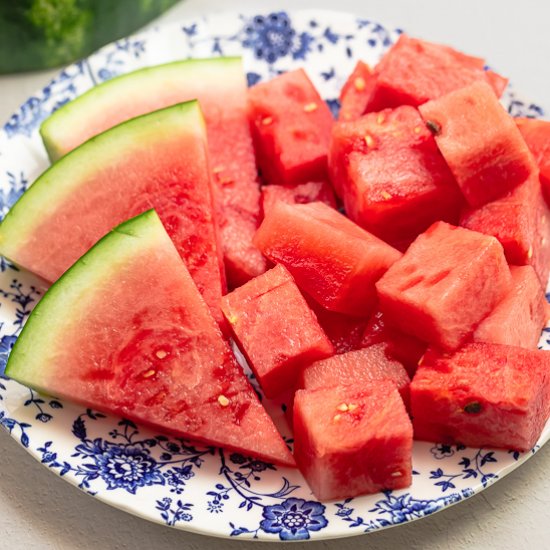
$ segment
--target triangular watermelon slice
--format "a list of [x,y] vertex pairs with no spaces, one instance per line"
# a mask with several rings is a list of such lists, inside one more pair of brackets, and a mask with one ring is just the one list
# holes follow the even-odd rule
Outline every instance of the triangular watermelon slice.
[[0,253],[50,282],[54,281],[105,234],[118,224],[151,208],[155,208],[205,300],[220,324],[222,319],[219,303],[225,284],[222,258],[213,208],[212,189],[209,176],[205,124],[197,101],[180,104],[130,120],[93,138],[59,160],[40,176],[9,212],[0,227]]
[[11,353],[6,370],[8,376],[39,391],[78,402],[90,407],[126,417],[164,431],[287,465],[294,463],[291,455],[239,366],[155,212],[151,210],[120,225],[101,240],[66,272],[47,292],[31,314]]

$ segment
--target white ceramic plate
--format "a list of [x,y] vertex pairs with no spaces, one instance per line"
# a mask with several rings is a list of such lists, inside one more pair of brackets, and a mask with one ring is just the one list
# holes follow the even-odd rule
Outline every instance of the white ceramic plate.
[[[40,395],[5,378],[0,379],[0,424],[47,468],[104,502],[155,522],[213,536],[275,540],[322,539],[354,535],[418,519],[470,497],[523,463],[550,437],[550,424],[531,453],[518,453],[415,443],[413,456],[414,482],[408,489],[323,504],[316,501],[297,470],[277,468],[232,452],[193,446],[189,442],[163,437],[125,421]],[[288,13],[213,16],[157,28],[146,34],[130,37],[109,45],[87,59],[66,68],[47,86],[25,102],[0,131],[0,207],[2,215],[32,181],[49,165],[38,134],[38,126],[53,110],[99,82],[133,69],[188,57],[207,57],[215,55],[243,55],[250,84],[303,65],[333,109],[337,109],[338,92],[358,58],[374,64],[400,32],[348,14],[311,10]],[[36,278],[0,261],[0,359],[2,367],[22,325],[40,296]],[[541,116],[541,109],[506,92],[503,101],[513,115]],[[550,350],[547,333],[540,344]],[[275,405],[275,416],[282,416],[280,405]]]

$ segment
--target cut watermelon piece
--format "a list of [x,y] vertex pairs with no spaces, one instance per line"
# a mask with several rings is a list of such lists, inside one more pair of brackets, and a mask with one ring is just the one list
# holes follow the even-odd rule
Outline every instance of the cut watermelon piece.
[[215,198],[221,211],[218,218],[228,279],[231,286],[237,286],[266,270],[265,262],[260,253],[250,243],[260,221],[260,194],[251,135],[247,118],[246,83],[241,58],[212,58],[180,61],[139,70],[102,83],[62,107],[43,123],[40,131],[51,160],[55,160],[93,136],[129,119],[181,102],[198,99],[206,121],[210,162],[217,193]]
[[267,82],[258,84],[248,90],[249,113],[256,152],[257,162],[264,180],[270,184],[293,185],[310,181],[319,181],[327,178],[327,157],[330,135],[333,119],[330,110],[319,94],[303,69],[299,69],[281,75]]
[[513,119],[500,104],[491,87],[486,82],[477,82],[421,106],[420,111],[425,121],[434,134],[437,144],[449,166],[467,202],[474,208],[501,197],[525,181],[534,168],[534,160]]
[[484,70],[484,60],[458,52],[450,47],[421,40],[402,34],[396,43],[385,55],[376,68],[376,81],[368,105],[369,112],[402,105],[418,106],[430,100],[438,98],[448,93],[478,81],[494,83],[496,94],[501,91],[502,84]]
[[134,420],[164,431],[213,445],[226,447],[270,461],[292,466],[292,457],[234,358],[182,261],[154,211],[148,211],[113,230],[71,267],[48,291],[31,314],[10,355],[6,371],[8,376],[39,391]]
[[370,113],[352,122],[337,123],[333,129],[329,161],[331,176],[343,200],[348,216],[360,226],[395,246],[404,242],[408,245],[417,236],[438,219],[457,224],[462,201],[461,194],[447,165],[438,149],[433,137],[415,107],[403,106],[392,110],[388,109],[378,113]]
[[496,93],[497,97],[501,97],[508,85],[509,79],[489,69],[487,69],[485,73],[486,78],[488,82]]
[[516,118],[515,121],[530,150],[533,154],[540,170],[540,180],[545,198],[548,205],[550,205],[550,121],[524,118]]
[[537,275],[531,266],[525,266],[521,267],[511,266],[512,284],[511,290],[489,315],[482,321],[473,334],[473,341],[508,345],[529,348],[536,348],[539,340],[542,328],[546,325],[548,318],[548,305]]
[[328,389],[300,390],[296,393],[294,404],[294,419],[295,459],[314,494],[319,500],[328,500],[353,497],[362,494],[407,487],[411,484],[412,426],[402,401],[394,385],[389,382],[378,382],[359,389],[353,386],[342,386]]
[[386,345],[386,354],[400,362],[405,368],[410,377],[414,376],[419,362],[426,350],[427,344],[415,337],[401,331],[388,324],[383,313],[378,308],[368,321],[361,339],[361,343],[360,347],[367,347],[382,343]]
[[452,350],[458,348],[473,331],[482,319],[490,313],[511,288],[511,276],[501,245],[495,238],[437,221],[433,226],[414,241],[401,259],[396,262],[376,284],[381,309],[389,321],[401,330],[444,349]]
[[340,95],[340,102],[339,119],[345,121],[355,120],[365,113],[369,99],[376,81],[375,76],[371,68],[364,62],[358,61],[353,71],[350,75],[342,88]]
[[279,265],[250,281],[222,298],[222,309],[240,347],[263,390],[266,397],[274,397],[285,391],[293,388],[301,366],[334,354],[334,348],[322,330],[314,314],[309,308],[289,272],[283,266]]
[[513,265],[532,265],[538,275],[544,289],[547,283],[550,269],[550,213],[542,196],[537,172],[535,170],[527,180],[503,198],[496,200],[476,209],[466,209],[461,216],[460,224],[466,228],[496,237],[502,245],[508,262]]
[[320,182],[309,182],[292,187],[288,187],[276,185],[267,185],[262,188],[262,209],[265,216],[277,201],[281,201],[287,204],[306,204],[319,201],[324,203],[336,209],[336,200],[331,185],[325,181]]
[[326,309],[359,317],[369,315],[375,300],[374,284],[382,275],[401,255],[397,250],[362,229],[337,211],[319,202],[302,205],[289,205],[278,202],[261,224],[253,243],[271,260],[287,267],[301,290],[305,291]]
[[363,334],[366,328],[368,322],[368,318],[354,317],[344,314],[328,310],[323,307],[306,293],[303,294],[309,306],[314,312],[321,327],[333,345],[336,353],[339,354],[358,349],[364,347],[363,342]]
[[306,365],[302,370],[297,383],[297,388],[309,390],[339,386],[354,385],[361,388],[364,384],[375,383],[382,381],[388,381],[394,383],[407,407],[409,402],[409,389],[410,379],[402,363],[387,357],[385,344],[377,344],[367,348],[338,355]]
[[223,264],[213,209],[211,185],[209,176],[205,126],[198,103],[194,101],[181,104],[130,120],[90,140],[59,160],[40,176],[11,209],[0,226],[0,252],[17,264],[30,270],[52,283],[106,233],[123,221],[153,207],[157,209],[161,219],[215,318],[221,323],[223,319],[218,303],[225,288]]
[[454,354],[448,356],[431,349],[426,355],[411,384],[411,402],[415,439],[441,443],[459,443],[474,447],[490,447],[527,451],[534,446],[550,414],[550,353],[546,351],[530,350],[516,347],[482,343],[475,343],[466,345]]

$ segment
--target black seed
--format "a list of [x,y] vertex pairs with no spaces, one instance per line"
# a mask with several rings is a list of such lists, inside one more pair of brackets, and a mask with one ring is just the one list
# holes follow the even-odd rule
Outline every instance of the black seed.
[[464,412],[468,413],[469,414],[476,414],[481,412],[482,408],[481,404],[478,402],[474,402],[467,404],[464,408]]
[[427,128],[428,128],[433,135],[439,135],[441,131],[441,127],[439,123],[436,122],[431,120],[427,120],[426,123]]

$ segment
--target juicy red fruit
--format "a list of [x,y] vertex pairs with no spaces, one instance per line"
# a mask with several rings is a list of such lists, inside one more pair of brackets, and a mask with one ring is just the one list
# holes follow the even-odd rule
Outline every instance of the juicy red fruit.
[[367,105],[373,88],[375,84],[375,76],[371,68],[362,61],[358,61],[353,71],[342,88],[340,95],[340,101],[339,120],[347,121],[357,119],[366,112]]

